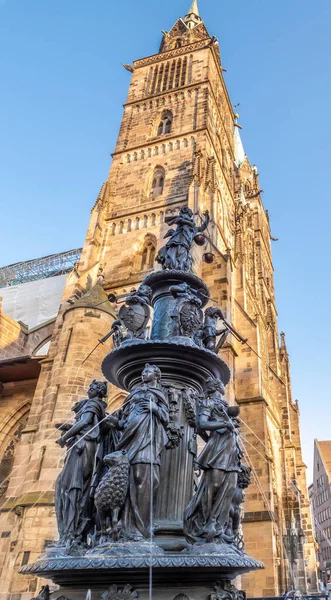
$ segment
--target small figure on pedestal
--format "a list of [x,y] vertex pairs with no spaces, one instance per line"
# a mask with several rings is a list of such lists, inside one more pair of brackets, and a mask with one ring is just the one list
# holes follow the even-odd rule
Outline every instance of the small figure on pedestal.
[[237,485],[237,479],[241,466],[240,460],[242,456],[238,443],[238,432],[239,424],[237,420],[228,415],[232,412],[238,412],[237,407],[229,407],[227,403],[223,398],[224,392],[224,387],[221,381],[210,377],[205,384],[205,397],[201,400],[198,413],[198,432],[207,443],[196,461],[197,466],[203,471],[196,494],[190,502],[184,513],[184,532],[188,541],[192,543],[221,542],[229,516],[230,507]]
[[[197,333],[194,338],[194,340],[197,344],[217,353],[224,344],[230,329],[225,326],[221,329],[217,329],[217,321],[221,319],[224,323],[224,315],[220,308],[214,307],[209,307],[205,310],[204,317],[204,323],[202,328]],[[221,336],[217,344],[216,343],[217,336]]]
[[204,214],[205,219],[201,226],[196,226],[194,220],[194,215],[191,209],[186,206],[180,209],[179,215],[175,216],[169,216],[165,218],[165,222],[170,226],[177,225],[176,230],[170,229],[164,237],[169,239],[164,247],[161,248],[155,260],[161,264],[163,270],[171,269],[176,270],[187,271],[191,271],[192,262],[191,249],[194,238],[198,233],[201,233],[207,229],[210,219],[208,210]]
[[88,390],[88,398],[76,403],[72,409],[75,413],[76,424],[72,425],[61,425],[57,428],[64,432],[57,442],[62,448],[66,446],[67,450],[64,466],[56,481],[55,494],[55,505],[59,534],[58,546],[65,546],[68,551],[75,545],[86,542],[86,538],[91,524],[92,510],[90,495],[92,478],[97,450],[101,435],[100,423],[105,419],[107,403],[102,399],[107,396],[107,383],[94,380]]

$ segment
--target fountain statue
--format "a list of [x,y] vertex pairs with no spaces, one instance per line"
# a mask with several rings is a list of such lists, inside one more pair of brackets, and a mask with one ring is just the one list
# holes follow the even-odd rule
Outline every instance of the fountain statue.
[[[207,228],[209,220],[208,212],[200,228],[195,225],[192,210],[183,206],[178,216],[165,218],[168,224],[177,228],[167,233],[168,241],[157,257],[163,269],[149,274],[137,290],[128,294],[108,336],[113,338],[113,348],[103,359],[102,370],[107,381],[128,393],[122,405],[109,415],[105,399],[107,392],[107,383],[93,381],[88,390],[88,397],[74,405],[75,421],[72,425],[58,425],[62,434],[57,443],[66,450],[64,465],[56,483],[56,512],[60,540],[47,548],[35,563],[22,566],[20,572],[51,580],[60,587],[51,595],[54,600],[63,596],[68,600],[119,600],[158,598],[165,600],[180,598],[242,600],[246,595],[231,583],[240,574],[264,567],[245,553],[241,524],[244,491],[250,483],[250,469],[244,462],[239,440],[239,407],[229,405],[223,396],[231,375],[228,366],[218,353],[229,333],[237,334],[219,308],[208,306],[209,290],[205,283],[192,272],[191,248],[195,237]],[[198,454],[197,437],[202,439],[204,446]],[[217,320],[223,321],[223,328],[218,329]]]

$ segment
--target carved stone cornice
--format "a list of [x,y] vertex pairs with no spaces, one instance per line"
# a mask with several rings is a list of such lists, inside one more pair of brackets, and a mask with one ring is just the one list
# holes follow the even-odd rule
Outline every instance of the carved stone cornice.
[[141,59],[134,61],[134,69],[150,65],[155,63],[164,61],[174,57],[180,56],[194,51],[206,48],[210,46],[212,40],[209,38],[204,40],[183,46],[179,48],[171,50],[166,52],[160,53]]

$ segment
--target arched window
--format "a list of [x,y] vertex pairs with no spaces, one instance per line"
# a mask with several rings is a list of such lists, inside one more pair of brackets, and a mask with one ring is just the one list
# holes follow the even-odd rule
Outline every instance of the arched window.
[[182,41],[181,39],[177,39],[176,42],[175,47],[176,49],[181,47],[182,45]]
[[142,256],[141,266],[141,270],[144,270],[153,268],[155,259],[156,249],[154,244],[152,240],[148,240],[145,244],[143,249]]
[[156,167],[154,171],[152,182],[152,194],[155,199],[158,196],[162,195],[164,186],[165,172],[163,168],[164,167]]
[[0,459],[0,505],[4,500],[9,482],[9,477],[13,467],[14,461],[14,457],[15,449],[21,437],[22,431],[26,426],[28,416],[27,414],[20,418],[19,424],[17,424],[14,432],[10,437],[8,441],[7,447],[5,448],[4,453]]
[[158,129],[157,135],[159,136],[164,134],[168,134],[171,133],[172,127],[172,123],[173,117],[171,111],[164,111],[162,114]]

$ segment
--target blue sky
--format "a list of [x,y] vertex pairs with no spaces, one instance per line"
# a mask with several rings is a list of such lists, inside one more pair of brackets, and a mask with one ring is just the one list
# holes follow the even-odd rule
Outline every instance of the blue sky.
[[[157,52],[162,29],[169,30],[177,18],[187,12],[191,0],[128,0],[118,3],[113,0],[0,0],[0,205],[0,265],[7,264],[81,246],[83,242],[91,208],[102,183],[106,179],[131,75],[120,64]],[[330,42],[331,0],[279,0],[275,2],[268,0],[200,0],[200,11],[210,32],[218,37],[224,66],[228,69],[225,77],[233,104],[240,102],[239,108],[243,142],[250,161],[258,165],[265,206],[270,212],[273,235],[279,239],[273,246],[279,326],[286,331],[288,348],[291,356],[293,393],[300,400],[304,459],[312,464],[313,438],[331,439],[330,410],[330,249],[330,204],[329,161],[330,152],[331,58]]]

